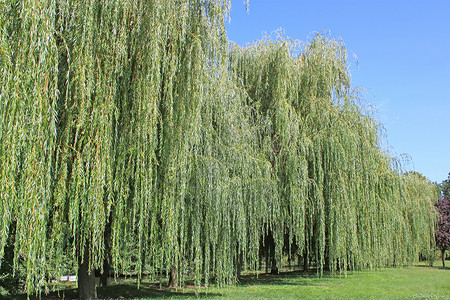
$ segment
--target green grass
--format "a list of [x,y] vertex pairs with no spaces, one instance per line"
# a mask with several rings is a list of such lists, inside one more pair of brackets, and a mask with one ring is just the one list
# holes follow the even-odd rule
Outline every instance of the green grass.
[[[98,288],[98,294],[99,298],[116,299],[147,299],[162,298],[183,299],[196,298],[221,299],[351,299],[450,299],[450,267],[444,269],[436,262],[434,267],[430,267],[423,263],[412,267],[383,269],[348,273],[347,277],[336,275],[325,275],[321,278],[314,273],[284,273],[275,276],[262,274],[257,278],[253,275],[246,275],[239,285],[223,288],[212,286],[207,289],[201,288],[196,290],[192,288],[176,289],[170,289],[162,287],[157,283],[144,280],[138,291],[135,279],[123,279],[111,286]],[[48,296],[42,295],[42,299],[56,299],[63,296],[66,300],[77,296],[74,289],[70,289],[57,295],[53,293]],[[23,299],[22,295],[14,299]]]
[[[277,298],[290,299],[321,299],[350,298],[363,299],[428,298],[445,298],[450,299],[450,268],[442,269],[442,267],[430,267],[423,265],[413,267],[403,268],[394,268],[371,271],[353,272],[345,276],[334,276],[326,275],[322,279],[313,274],[285,274],[277,276],[262,276],[258,279],[244,279],[241,285],[220,290],[215,288],[210,288],[209,293],[222,294],[224,298],[241,299],[273,299]],[[212,299],[217,298],[213,295]]]
[[[386,269],[374,271],[367,271],[349,274],[345,277],[327,276],[320,278],[314,275],[282,275],[278,277],[268,279],[263,277],[259,280],[244,281],[243,285],[224,290],[223,294],[226,298],[241,299],[260,299],[289,298],[293,299],[304,298],[317,299],[315,298],[328,299],[340,298],[377,299],[384,298],[388,299],[399,298],[431,298],[446,297],[450,299],[450,270],[426,267],[412,267],[399,269]],[[211,292],[221,292],[211,288]]]

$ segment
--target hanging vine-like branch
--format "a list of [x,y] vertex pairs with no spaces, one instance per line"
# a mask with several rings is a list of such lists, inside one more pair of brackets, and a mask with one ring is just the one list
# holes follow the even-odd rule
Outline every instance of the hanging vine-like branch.
[[139,274],[165,272],[181,282],[188,276],[194,276],[197,286],[214,278],[220,284],[234,283],[241,268],[258,269],[265,257],[274,271],[279,267],[283,256],[298,256],[313,262],[319,272],[409,264],[433,244],[435,186],[415,173],[404,174],[391,166],[391,159],[380,147],[379,124],[358,104],[360,100],[352,88],[347,68],[347,55],[343,43],[320,35],[304,44],[281,37],[267,38],[245,48],[228,44],[224,23],[229,7],[228,1],[210,0],[129,1],[7,0],[0,3],[0,94],[0,262],[8,239],[9,227],[15,225],[14,264],[25,263],[28,293],[41,291],[49,279],[75,267],[76,262],[87,264],[89,270],[106,269],[105,260],[118,272]]

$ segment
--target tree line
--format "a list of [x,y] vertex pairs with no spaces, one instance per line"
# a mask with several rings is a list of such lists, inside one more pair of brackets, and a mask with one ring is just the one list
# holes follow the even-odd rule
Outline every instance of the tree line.
[[81,298],[96,297],[92,282],[95,268],[105,275],[115,272],[166,274],[174,284],[182,283],[186,277],[193,277],[197,286],[213,280],[222,285],[237,281],[241,269],[258,269],[263,266],[277,274],[283,259],[298,259],[306,269],[313,267],[321,274],[325,269],[334,272],[410,264],[422,253],[427,256],[434,242],[436,186],[416,173],[405,173],[394,157],[381,148],[381,126],[351,84],[347,63],[347,52],[342,41],[319,34],[305,43],[278,36],[241,47],[228,42],[224,25],[229,13],[229,2],[220,0],[119,1],[43,0],[9,0],[1,2],[0,28],[0,116],[0,258],[12,257],[14,267],[23,266],[27,293],[40,293],[50,280],[72,268],[77,269]]

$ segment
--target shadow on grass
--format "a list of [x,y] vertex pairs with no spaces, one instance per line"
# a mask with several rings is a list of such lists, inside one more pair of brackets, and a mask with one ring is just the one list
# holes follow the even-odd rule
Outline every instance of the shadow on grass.
[[137,285],[127,284],[120,284],[109,287],[102,287],[98,288],[98,297],[102,299],[120,299],[141,298],[174,298],[195,297],[199,298],[215,296],[219,296],[222,294],[208,293],[205,288],[170,288],[151,283],[142,283],[139,289],[137,289]]
[[433,262],[433,265],[430,265],[430,264],[426,262],[422,262],[413,266],[418,267],[420,267],[429,268],[437,270],[450,270],[450,260],[445,259],[445,267],[443,267],[442,262],[441,260]]
[[[300,271],[290,271],[288,272],[281,272],[277,275],[267,274],[260,274],[257,278],[254,274],[242,276],[239,285],[243,286],[250,285],[285,285],[308,286],[318,286],[324,283],[334,279],[339,278],[338,276],[332,276],[326,272],[321,278],[315,271],[306,272]],[[314,283],[313,280],[320,278],[321,284]]]
[[[200,298],[216,296],[221,296],[221,294],[213,293],[209,293],[203,288],[198,289],[190,288],[177,288],[179,289],[164,287],[160,287],[159,285],[142,283],[138,289],[136,284],[131,284],[114,284],[109,286],[97,288],[97,295],[98,299],[125,299],[156,298],[160,299],[169,298],[187,298],[191,297]],[[45,300],[68,299],[78,299],[77,293],[77,289],[73,288],[48,293],[47,295],[43,293],[41,296],[30,296],[30,300],[36,300],[40,299]],[[0,296],[0,299],[23,300],[28,299],[26,294],[22,295],[8,296]]]
[[[202,298],[222,296],[222,293],[210,292],[210,290],[203,287],[195,289],[193,285],[188,283],[184,288],[170,288],[153,283],[143,281],[138,289],[136,283],[126,282],[120,282],[104,287],[97,287],[97,293],[98,299],[117,299],[166,298],[190,298],[188,297]],[[326,272],[321,278],[315,271],[308,272],[298,271],[282,272],[277,275],[273,275],[264,273],[257,276],[253,273],[242,276],[240,282],[236,285],[243,287],[257,285],[276,285],[309,286],[319,286],[334,279],[339,278],[339,276],[332,276]],[[77,299],[77,290],[74,288],[67,288],[64,290],[56,291],[45,295],[44,293],[40,296],[30,296],[30,299],[35,300],[40,299],[45,300],[68,299]],[[27,295],[19,295],[6,298],[0,297],[2,299],[23,300],[27,299]],[[320,278],[320,283],[315,280]]]

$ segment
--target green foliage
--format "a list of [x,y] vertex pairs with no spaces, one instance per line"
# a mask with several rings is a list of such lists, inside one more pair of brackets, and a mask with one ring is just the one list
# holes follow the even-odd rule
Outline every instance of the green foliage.
[[[345,49],[341,42],[318,35],[310,42],[305,45],[279,37],[274,41],[268,38],[245,48],[234,46],[231,56],[231,69],[236,75],[248,94],[250,104],[258,109],[258,118],[265,121],[266,127],[261,127],[261,149],[273,166],[278,188],[280,213],[275,220],[283,226],[274,229],[275,236],[282,237],[284,232],[288,232],[291,241],[295,240],[300,248],[308,247],[320,269],[326,264],[331,270],[344,270],[407,264],[414,260],[420,251],[427,252],[433,242],[434,214],[433,203],[437,196],[436,187],[423,177],[416,174],[401,175],[400,171],[392,168],[392,159],[379,149],[379,125],[362,108],[356,93],[351,88],[346,66],[347,60]],[[277,245],[284,243],[279,237]]]
[[443,196],[444,197],[450,197],[450,172],[449,175],[448,179],[442,181],[442,183],[440,185]]
[[142,274],[144,269],[154,274],[175,269],[182,282],[187,275],[194,274],[196,286],[213,278],[221,285],[236,282],[236,264],[255,269],[260,267],[260,252],[271,234],[275,249],[274,259],[280,263],[283,253],[301,254],[305,249],[321,273],[325,265],[333,271],[408,264],[433,244],[435,186],[412,173],[404,175],[392,166],[392,159],[378,147],[380,140],[378,123],[364,110],[350,84],[344,43],[318,35],[306,45],[280,37],[275,40],[266,39],[246,48],[229,47],[224,26],[229,3],[220,0],[200,1],[33,1],[8,0],[0,2],[0,55],[0,201],[0,259],[4,256],[9,228],[16,221],[14,261],[24,260],[27,292],[40,292],[50,279],[62,274],[88,249],[91,269],[102,268],[103,259],[110,255],[115,272]]

